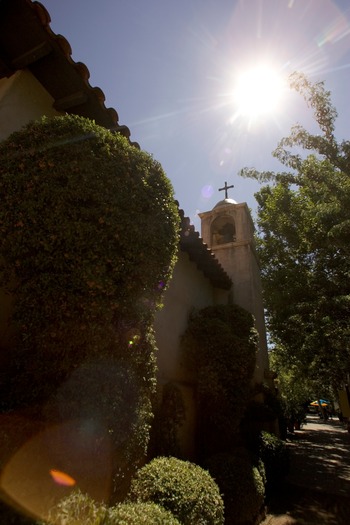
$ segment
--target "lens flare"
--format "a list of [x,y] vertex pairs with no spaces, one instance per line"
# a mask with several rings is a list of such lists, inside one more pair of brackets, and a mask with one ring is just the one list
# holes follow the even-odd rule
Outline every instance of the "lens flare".
[[157,286],[158,290],[163,290],[165,286],[165,282],[161,280],[159,281]]
[[202,188],[201,193],[202,198],[206,199],[210,199],[212,197],[214,190],[212,186],[210,185],[206,185]]
[[66,473],[58,470],[52,469],[49,471],[51,476],[55,483],[59,485],[68,486],[74,486],[76,483],[75,479]]

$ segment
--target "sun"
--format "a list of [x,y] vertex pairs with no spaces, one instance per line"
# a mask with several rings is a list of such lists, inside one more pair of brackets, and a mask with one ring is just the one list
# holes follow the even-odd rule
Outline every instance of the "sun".
[[245,116],[251,119],[275,113],[279,108],[284,88],[284,82],[282,76],[278,71],[267,65],[258,65],[241,73],[237,76],[233,90],[233,101],[238,115]]

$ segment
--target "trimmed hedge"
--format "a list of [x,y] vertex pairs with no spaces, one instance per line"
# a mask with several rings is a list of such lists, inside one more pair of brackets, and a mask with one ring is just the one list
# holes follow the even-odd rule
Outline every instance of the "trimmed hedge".
[[174,458],[159,457],[154,459],[138,471],[132,481],[129,496],[130,501],[143,502],[152,501],[167,509],[185,525],[222,525],[224,521],[223,516],[223,502],[217,485],[208,472],[192,463]]
[[200,423],[200,429],[198,433],[199,447],[204,458],[217,452],[230,449],[238,435],[240,423],[251,395],[251,384],[254,372],[258,347],[258,338],[252,315],[237,305],[218,305],[208,307],[194,313],[190,318],[182,343],[187,362],[197,375],[198,383]]
[[225,511],[225,525],[251,524],[255,522],[261,511],[264,503],[265,492],[264,481],[257,467],[253,465],[251,458],[247,450],[243,448],[238,448],[231,454],[227,453],[217,454],[208,459],[206,465],[210,473],[216,481],[223,496]]
[[178,430],[185,419],[185,408],[182,396],[181,391],[176,384],[169,382],[163,388],[161,392],[162,396],[155,409],[154,419],[152,426],[150,444],[148,451],[148,455],[150,459],[159,456],[173,456],[181,459],[181,449],[178,438]]
[[174,266],[178,243],[179,215],[172,188],[161,167],[151,156],[130,145],[126,139],[80,117],[63,116],[31,123],[0,144],[0,288],[15,300],[10,320],[14,330],[13,340],[4,351],[0,397],[0,411],[25,410],[30,418],[57,424],[62,421],[83,418],[95,421],[109,433],[114,450],[113,465],[116,472],[128,465],[136,465],[147,449],[152,412],[151,403],[156,381],[155,346],[153,319]]
[[41,521],[36,525],[44,525],[47,523],[51,525],[103,525],[108,524],[108,509],[104,504],[100,504],[94,501],[88,494],[84,494],[79,491],[74,491],[68,496],[64,498],[48,512],[47,520]]
[[157,504],[150,502],[146,502],[144,503],[122,503],[113,507],[109,511],[107,525],[181,525],[180,521],[177,520],[173,514]]

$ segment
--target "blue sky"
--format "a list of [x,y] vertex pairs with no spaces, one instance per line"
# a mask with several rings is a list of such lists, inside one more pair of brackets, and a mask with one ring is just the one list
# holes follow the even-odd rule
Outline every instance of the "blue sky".
[[313,131],[312,118],[301,98],[292,92],[285,92],[279,109],[253,120],[245,116],[237,116],[232,97],[234,82],[240,72],[262,62],[271,64],[280,75],[285,76],[296,70],[304,72],[312,81],[324,81],[338,111],[337,138],[349,139],[350,106],[348,99],[350,79],[350,4],[345,0],[148,0],[41,0],[50,14],[52,30],[65,36],[72,48],[73,60],[85,63],[90,72],[90,84],[101,88],[106,97],[106,106],[117,109],[120,124],[126,124],[131,129],[131,138],[161,163],[174,188],[176,197],[194,225],[199,229],[198,211],[210,210],[223,196],[217,190],[226,182],[236,185],[229,195],[239,202],[247,202],[254,212],[256,207],[254,192],[259,188],[255,182],[242,179],[237,175],[243,166],[253,166],[260,170],[283,169],[271,154],[279,139],[288,134],[292,125],[298,122]]

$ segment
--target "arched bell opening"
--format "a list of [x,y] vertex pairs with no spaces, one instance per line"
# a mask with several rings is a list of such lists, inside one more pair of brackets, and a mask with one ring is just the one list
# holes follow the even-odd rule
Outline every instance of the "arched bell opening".
[[221,216],[216,218],[213,222],[211,226],[211,245],[217,245],[229,243],[236,241],[236,234],[235,223],[233,218],[229,216]]

